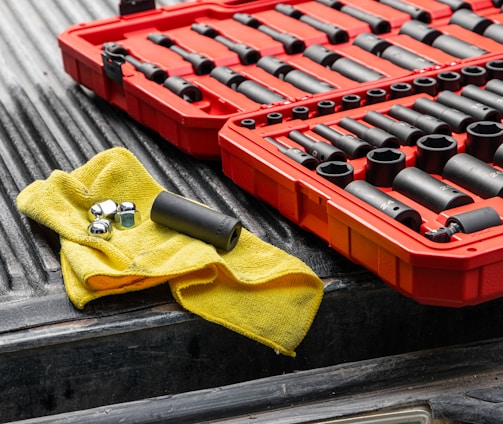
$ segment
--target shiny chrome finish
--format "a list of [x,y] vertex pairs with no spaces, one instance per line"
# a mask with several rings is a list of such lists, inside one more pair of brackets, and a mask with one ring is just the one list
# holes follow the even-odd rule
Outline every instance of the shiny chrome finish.
[[101,218],[97,218],[88,226],[87,231],[88,235],[100,238],[105,240],[109,240],[112,235],[112,227],[111,222],[107,219]]
[[127,201],[121,203],[118,207],[117,212],[115,215],[115,224],[117,228],[122,229],[129,229],[134,227],[138,225],[141,221],[141,216],[140,211],[136,210],[136,206],[133,202]]

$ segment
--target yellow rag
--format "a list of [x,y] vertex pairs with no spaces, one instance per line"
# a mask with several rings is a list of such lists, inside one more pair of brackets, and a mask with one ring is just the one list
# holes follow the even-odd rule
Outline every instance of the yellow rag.
[[[244,229],[235,248],[229,252],[221,251],[204,242],[176,232],[149,219],[151,206],[156,196],[163,190],[133,154],[124,148],[117,147],[99,153],[84,165],[69,173],[55,169],[47,179],[34,181],[21,192],[17,199],[17,207],[22,213],[57,232],[61,242],[61,265],[65,287],[69,297],[77,308],[82,309],[86,303],[99,297],[143,289],[167,282],[176,301],[183,307],[209,321],[219,324],[268,346],[285,355],[295,356],[294,350],[306,335],[316,314],[323,295],[323,284],[313,271],[299,259],[263,241]],[[133,201],[142,215],[141,225],[128,229],[113,228],[112,238],[107,241],[87,234],[89,208],[94,204],[110,198],[118,202]]]

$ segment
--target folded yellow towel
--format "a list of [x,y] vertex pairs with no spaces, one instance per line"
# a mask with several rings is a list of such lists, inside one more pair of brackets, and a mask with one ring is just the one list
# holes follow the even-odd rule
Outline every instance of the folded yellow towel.
[[[167,282],[177,302],[186,309],[212,322],[217,323],[268,346],[285,355],[295,356],[294,350],[305,336],[317,311],[323,295],[323,286],[321,281],[308,266],[298,259],[263,241],[244,229],[235,248],[229,252],[221,251],[204,242],[176,232],[149,219],[150,210],[155,197],[163,190],[133,154],[124,148],[115,147],[98,154],[81,167],[69,173],[55,169],[46,180],[34,181],[20,193],[17,199],[17,206],[22,213],[57,232],[61,241],[61,265],[65,287],[69,297],[76,307],[82,309],[86,303],[99,297],[143,289]],[[111,238],[107,241],[87,234],[89,208],[94,204],[110,198],[118,202],[133,201],[142,215],[141,225],[128,229],[114,228]]]

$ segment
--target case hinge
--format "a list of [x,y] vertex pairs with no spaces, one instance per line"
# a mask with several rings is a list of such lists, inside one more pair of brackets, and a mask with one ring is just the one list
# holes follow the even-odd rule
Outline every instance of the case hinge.
[[119,13],[121,16],[130,14],[140,12],[151,10],[156,8],[156,4],[155,0],[121,0],[119,4]]

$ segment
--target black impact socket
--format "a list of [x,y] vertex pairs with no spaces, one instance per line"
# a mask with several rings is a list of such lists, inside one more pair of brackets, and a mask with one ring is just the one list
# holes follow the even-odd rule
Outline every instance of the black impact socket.
[[460,232],[467,234],[471,234],[488,228],[501,225],[501,219],[499,214],[493,207],[484,207],[480,208],[454,215],[449,217],[446,221],[446,226],[450,226],[453,222],[460,228]]
[[470,84],[463,88],[460,95],[471,99],[482,104],[489,106],[497,110],[503,115],[503,96],[488,90],[483,89],[478,86]]
[[349,110],[359,108],[361,104],[361,97],[357,94],[347,94],[342,97],[341,102],[341,109],[344,110]]
[[496,151],[493,160],[493,164],[496,166],[501,167],[499,168],[503,167],[503,144],[496,149]]
[[334,101],[330,100],[322,100],[317,103],[317,115],[320,116],[325,116],[334,113],[336,105]]
[[489,53],[488,51],[477,46],[466,42],[460,39],[450,35],[444,34],[440,31],[416,20],[411,20],[403,24],[399,30],[399,34],[407,35],[419,41],[441,50],[457,58],[465,59],[480,56]]
[[425,237],[435,242],[444,243],[450,242],[453,235],[458,233],[471,234],[492,227],[501,225],[501,219],[497,211],[491,207],[483,207],[450,216],[446,221],[445,226],[424,233]]
[[230,251],[235,247],[239,239],[242,227],[241,222],[236,218],[227,215],[175,194],[163,191],[155,199],[152,205],[150,213],[150,217],[152,221],[179,232],[201,240],[225,251]]
[[251,129],[255,129],[256,127],[256,122],[254,119],[250,118],[245,118],[240,121],[240,126],[244,128]]
[[482,35],[487,28],[492,25],[493,21],[487,18],[482,16],[475,13],[469,9],[461,9],[456,11],[452,14],[448,24],[454,24],[473,32]]
[[332,161],[340,161],[344,162],[346,159],[345,153],[340,149],[328,143],[314,139],[296,130],[288,132],[288,138],[305,148],[306,151],[321,162]]
[[252,28],[256,29],[282,44],[286,53],[289,54],[295,54],[300,53],[306,48],[304,41],[290,34],[278,31],[269,26],[265,25],[256,18],[249,14],[245,13],[236,13],[232,16],[234,20]]
[[472,8],[471,4],[462,0],[435,0],[446,5],[450,7],[450,9],[454,12],[461,9],[465,9],[472,10]]
[[271,112],[266,115],[266,117],[267,125],[271,125],[278,124],[283,122],[283,115],[279,112]]
[[167,72],[162,69],[158,66],[152,63],[147,62],[143,62],[130,54],[128,50],[121,45],[114,42],[107,42],[102,45],[103,52],[114,59],[119,58],[123,63],[124,61],[129,63],[139,72],[143,74],[146,78],[161,85],[168,76]]
[[299,89],[312,94],[317,94],[327,92],[332,90],[335,88],[329,84],[314,77],[304,72],[299,70],[275,57],[271,56],[264,56],[257,62],[257,66],[265,71],[282,80],[289,83]]
[[366,82],[378,80],[386,77],[386,75],[376,71],[356,61],[346,57],[341,57],[334,62],[330,67],[330,69],[341,74],[351,80],[359,82]]
[[408,167],[398,173],[392,183],[392,189],[398,192],[419,204],[436,213],[457,207],[473,203],[474,199],[467,194],[437,178],[433,177],[428,173],[416,167]]
[[363,140],[351,134],[344,134],[324,124],[317,124],[312,129],[313,132],[328,140],[335,146],[339,148],[346,153],[347,156],[351,159],[355,159],[365,157],[369,151],[374,149],[374,146]]
[[413,19],[426,23],[430,23],[432,19],[430,13],[424,9],[422,9],[414,5],[404,2],[400,0],[378,0],[379,2],[399,11],[403,12],[409,15]]
[[388,147],[399,147],[400,143],[398,139],[393,135],[379,128],[366,126],[366,125],[350,117],[344,117],[339,121],[339,126],[351,132],[360,138],[366,141],[377,148]]
[[478,121],[468,125],[466,130],[467,136],[466,135],[465,152],[485,162],[492,162],[494,158],[497,149],[503,142],[503,126],[500,122],[486,121]]
[[503,195],[503,172],[479,159],[466,153],[459,153],[449,159],[445,165],[443,170],[442,177],[454,183],[483,198],[489,198]]
[[203,97],[201,90],[196,86],[182,77],[174,75],[176,76],[171,76],[164,80],[163,86],[186,101],[190,103],[201,101]]
[[503,60],[494,59],[486,63],[486,69],[488,74],[487,76],[487,80],[495,79],[502,80],[503,78]]
[[440,134],[451,135],[451,128],[446,122],[428,114],[419,112],[401,105],[397,104],[391,107],[388,112],[389,115],[397,119],[402,120],[422,130],[427,134]]
[[436,63],[425,58],[411,51],[400,46],[396,46],[374,34],[366,33],[361,33],[354,39],[353,44],[402,68],[409,70],[417,70],[436,65]]
[[303,56],[344,76],[352,80],[360,82],[374,81],[385,77],[386,76],[373,70],[351,59],[342,57],[341,55],[319,44],[315,44],[310,46],[303,52]]
[[413,107],[416,111],[434,116],[448,124],[453,132],[457,133],[461,133],[465,132],[468,125],[474,121],[473,117],[461,111],[426,98],[419,98],[414,102]]
[[326,67],[330,67],[333,63],[341,57],[341,55],[319,44],[314,44],[304,49],[303,56],[308,58],[314,62]]
[[338,186],[344,188],[348,184],[354,179],[354,169],[352,165],[348,163],[339,161],[330,161],[319,164],[316,168],[317,174],[325,179]]
[[146,38],[156,44],[167,48],[179,55],[186,61],[190,63],[196,75],[204,75],[209,74],[215,65],[210,59],[198,53],[189,51],[175,44],[173,40],[164,34],[160,33],[150,33]]
[[376,34],[380,34],[387,33],[391,31],[391,26],[390,22],[378,16],[373,14],[341,2],[338,0],[316,0],[317,2],[334,9],[353,17],[368,24],[372,32]]
[[416,232],[418,232],[422,223],[422,219],[418,211],[403,203],[377,188],[371,184],[364,180],[355,180],[344,187],[346,191],[371,206]]
[[449,24],[455,24],[464,28],[500,43],[503,43],[503,25],[495,22],[483,16],[477,14],[472,11],[466,9],[462,9],[455,12],[451,17]]
[[416,156],[415,161],[416,167],[430,174],[434,174],[441,175],[445,165],[450,158],[458,153],[458,143],[454,138],[448,135],[440,134],[430,134],[422,137],[416,142]]
[[306,168],[310,170],[313,170],[319,165],[320,161],[308,153],[298,148],[293,148],[287,147],[278,142],[274,138],[266,136],[268,137],[264,137],[264,140],[277,147],[280,153],[281,153],[295,162]]
[[405,155],[401,150],[393,148],[379,148],[368,152],[365,169],[366,181],[378,187],[391,187],[394,179],[398,173],[406,167],[406,159]]
[[462,68],[460,72],[462,77],[462,85],[464,86],[469,84],[473,84],[478,86],[482,86],[486,83],[488,74],[487,71],[484,67],[475,65],[467,66]]
[[410,96],[414,94],[414,90],[413,86],[409,83],[403,82],[397,82],[399,83],[394,83],[390,85],[389,90],[389,98],[392,99],[396,99],[405,97]]
[[413,80],[412,84],[414,93],[416,94],[425,93],[434,96],[438,93],[438,82],[436,78],[430,77],[418,77]]
[[298,20],[326,34],[329,42],[333,44],[337,44],[347,42],[349,38],[348,32],[340,27],[334,25],[320,20],[305,14],[298,9],[290,5],[284,3],[280,3],[275,6],[275,10],[285,15]]
[[475,120],[492,121],[501,121],[501,116],[500,112],[493,108],[467,97],[458,95],[450,91],[447,90],[440,93],[437,97],[437,102],[454,109],[456,109],[470,116]]
[[365,95],[365,103],[366,105],[370,105],[380,103],[386,101],[387,97],[387,92],[385,89],[381,88],[374,88],[367,90],[367,91]]
[[208,25],[201,23],[193,23],[190,28],[199,34],[206,36],[215,40],[226,47],[231,51],[237,54],[240,61],[243,65],[255,64],[260,59],[261,55],[259,51],[243,43],[235,42],[228,38],[222,35],[217,31]]
[[386,131],[391,134],[397,137],[402,145],[408,146],[412,146],[416,145],[417,140],[425,134],[422,130],[404,121],[397,121],[388,117],[385,115],[375,111],[370,111],[365,114],[363,120]]
[[440,72],[437,76],[438,84],[438,91],[449,90],[455,92],[461,89],[462,83],[462,77],[459,72],[451,71]]
[[496,79],[492,79],[487,82],[485,89],[489,91],[500,95],[503,96],[503,80]]
[[210,76],[237,92],[241,93],[251,100],[261,104],[269,104],[286,100],[286,98],[276,93],[256,82],[248,79],[242,75],[228,67],[224,66],[217,66],[210,72]]
[[309,108],[305,106],[297,106],[292,109],[292,119],[296,119],[305,120],[309,118]]

